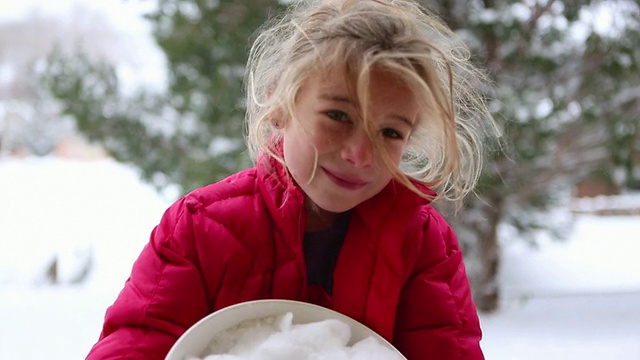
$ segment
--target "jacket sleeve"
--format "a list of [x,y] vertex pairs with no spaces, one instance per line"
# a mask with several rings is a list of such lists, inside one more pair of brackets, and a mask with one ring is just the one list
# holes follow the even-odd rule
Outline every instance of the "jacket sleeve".
[[409,360],[432,359],[442,359],[453,360],[463,359],[477,360],[484,359],[480,346],[481,332],[477,311],[471,295],[470,285],[466,273],[462,254],[455,234],[443,217],[431,208],[422,226],[420,250],[411,275],[400,295],[395,328],[394,344]]
[[163,359],[179,336],[188,328],[210,312],[199,268],[194,244],[193,223],[193,216],[198,205],[196,200],[187,198],[178,201],[166,211],[158,226],[153,231],[149,241],[134,264],[131,275],[113,305],[107,310],[102,332],[98,341],[91,350],[87,358],[91,360],[104,359]]

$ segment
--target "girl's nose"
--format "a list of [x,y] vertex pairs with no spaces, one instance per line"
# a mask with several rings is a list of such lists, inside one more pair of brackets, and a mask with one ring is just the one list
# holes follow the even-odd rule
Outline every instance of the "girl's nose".
[[374,152],[371,140],[365,131],[360,131],[347,138],[344,143],[341,150],[341,155],[344,160],[356,167],[361,168],[371,167],[374,163]]

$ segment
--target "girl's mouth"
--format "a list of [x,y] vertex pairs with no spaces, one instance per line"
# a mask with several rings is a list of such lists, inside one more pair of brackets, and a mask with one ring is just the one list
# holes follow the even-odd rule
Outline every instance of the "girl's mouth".
[[364,187],[367,183],[357,179],[349,178],[339,174],[334,173],[324,168],[321,168],[324,172],[334,183],[340,187],[350,190],[356,190]]

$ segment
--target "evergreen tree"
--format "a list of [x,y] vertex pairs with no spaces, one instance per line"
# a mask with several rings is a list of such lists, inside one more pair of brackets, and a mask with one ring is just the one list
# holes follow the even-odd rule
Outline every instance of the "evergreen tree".
[[[640,146],[639,124],[637,116],[640,105],[639,47],[640,26],[637,3],[629,1],[518,1],[487,0],[483,1],[440,1],[431,3],[473,48],[479,62],[487,68],[495,82],[491,105],[496,117],[503,125],[505,149],[493,153],[480,184],[477,198],[471,197],[459,217],[450,217],[464,246],[476,301],[480,310],[493,311],[499,307],[500,291],[496,278],[499,269],[500,251],[499,225],[515,231],[508,234],[533,242],[537,230],[547,230],[560,239],[570,226],[550,210],[559,204],[577,182],[596,175],[615,183],[614,174],[623,170],[622,185],[631,186],[637,183],[638,150]],[[601,28],[597,19],[612,15],[609,28]]]

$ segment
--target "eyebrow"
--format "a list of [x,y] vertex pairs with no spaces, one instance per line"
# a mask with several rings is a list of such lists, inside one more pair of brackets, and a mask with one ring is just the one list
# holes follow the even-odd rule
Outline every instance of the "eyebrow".
[[346,103],[350,105],[355,106],[355,103],[348,97],[347,96],[335,95],[321,94],[320,97],[321,98],[326,100],[339,102]]
[[[355,103],[348,97],[339,95],[334,95],[322,94],[318,97],[325,100],[334,101],[347,104],[351,106],[357,107]],[[408,125],[412,128],[415,126],[415,122],[413,122],[407,118],[401,115],[396,114],[392,114],[390,117],[400,120]]]

